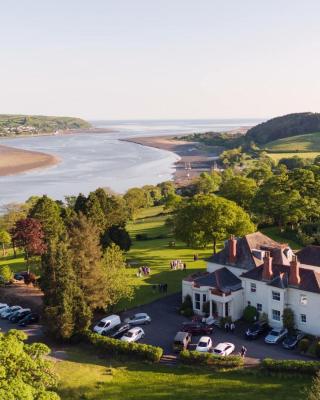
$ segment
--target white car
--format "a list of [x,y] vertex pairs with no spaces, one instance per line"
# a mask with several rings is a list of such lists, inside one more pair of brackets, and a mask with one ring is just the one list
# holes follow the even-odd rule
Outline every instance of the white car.
[[287,329],[283,328],[273,328],[265,338],[265,343],[272,344],[276,344],[287,335],[288,331]]
[[131,342],[135,342],[139,340],[145,336],[143,329],[139,327],[134,327],[127,331],[121,338],[122,341]]
[[131,325],[140,325],[147,324],[151,323],[151,319],[149,315],[145,313],[137,313],[131,317],[124,320],[124,322],[125,322]]
[[23,308],[20,306],[11,306],[13,307],[9,307],[3,310],[0,315],[1,315],[1,318],[6,318],[12,314],[12,313],[21,309]]
[[212,348],[213,343],[211,338],[207,336],[202,336],[204,337],[201,337],[196,347],[196,351],[201,352],[209,352]]
[[0,313],[6,309],[7,308],[9,308],[9,306],[5,303],[0,303]]
[[235,349],[235,345],[231,343],[225,342],[223,343],[219,343],[213,350],[213,351],[216,355],[225,356],[230,355]]

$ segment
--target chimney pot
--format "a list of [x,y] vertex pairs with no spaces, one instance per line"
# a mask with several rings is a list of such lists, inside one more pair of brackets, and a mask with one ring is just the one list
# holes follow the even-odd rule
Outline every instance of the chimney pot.
[[231,264],[235,264],[237,256],[237,240],[234,235],[231,235],[229,241],[228,241],[229,259],[229,263]]
[[272,265],[272,258],[270,255],[270,251],[266,251],[265,254],[265,256],[263,260],[263,268],[262,279],[266,281],[270,281],[271,280],[273,276]]
[[300,275],[300,264],[296,255],[294,255],[292,256],[292,260],[290,263],[290,269],[289,280],[289,284],[293,286],[299,286],[301,280]]

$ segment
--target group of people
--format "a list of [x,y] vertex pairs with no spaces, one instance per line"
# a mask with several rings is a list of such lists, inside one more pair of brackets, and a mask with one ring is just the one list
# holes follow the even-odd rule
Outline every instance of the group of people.
[[169,284],[166,283],[162,284],[152,285],[153,290],[154,294],[158,288],[159,293],[164,293],[166,294],[168,290],[168,285]]
[[186,263],[185,263],[180,260],[173,260],[170,262],[170,266],[171,270],[176,270],[178,269],[182,270],[186,270],[187,266]]
[[137,274],[137,277],[140,277],[150,275],[151,270],[150,268],[146,266],[141,266],[143,267],[139,267]]
[[234,333],[235,329],[235,325],[234,322],[228,323],[230,322],[226,322],[224,326],[224,328],[226,332],[231,331],[229,332]]

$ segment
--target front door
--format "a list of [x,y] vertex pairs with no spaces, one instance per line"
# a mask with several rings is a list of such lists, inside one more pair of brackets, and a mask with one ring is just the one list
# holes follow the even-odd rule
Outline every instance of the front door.
[[230,310],[229,309],[229,303],[225,303],[225,317],[229,317]]

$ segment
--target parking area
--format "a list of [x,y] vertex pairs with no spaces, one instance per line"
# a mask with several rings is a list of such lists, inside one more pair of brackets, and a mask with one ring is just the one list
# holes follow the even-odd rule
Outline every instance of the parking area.
[[[128,317],[135,313],[142,312],[147,313],[152,319],[151,324],[143,326],[145,333],[145,338],[140,342],[162,347],[165,354],[172,354],[172,345],[175,334],[180,330],[182,323],[189,320],[178,313],[178,309],[181,303],[181,293],[165,297],[154,302],[131,310],[121,314],[121,319]],[[244,337],[246,327],[237,323],[235,333],[226,332],[222,329],[215,327],[211,336],[214,346],[221,342],[232,342],[235,346],[235,354],[239,353],[242,346],[245,345],[248,350],[247,355],[248,358],[257,361],[268,357],[276,359],[309,359],[301,355],[295,350],[286,350],[280,344],[272,345],[265,344],[263,336],[256,340],[246,340]],[[190,350],[194,349],[201,336],[193,336]]]

